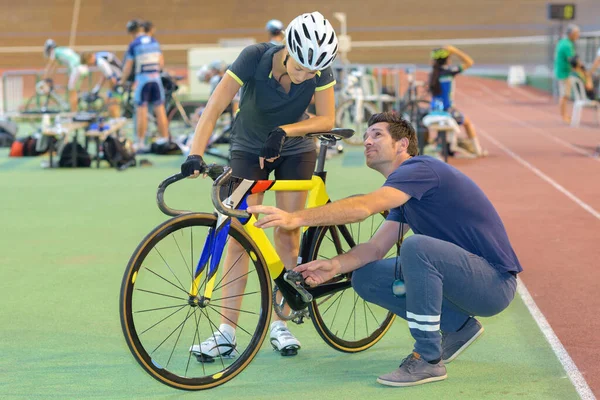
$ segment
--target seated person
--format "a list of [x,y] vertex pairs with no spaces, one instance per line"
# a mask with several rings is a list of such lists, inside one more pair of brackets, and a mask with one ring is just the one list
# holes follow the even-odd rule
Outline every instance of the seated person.
[[[474,62],[467,54],[458,49],[453,46],[447,46],[443,48],[434,49],[431,54],[433,65],[432,71],[429,78],[429,89],[432,95],[431,104],[432,111],[445,111],[451,114],[456,120],[459,125],[463,125],[470,140],[470,151],[477,156],[485,156],[487,153],[481,147],[474,127],[470,119],[465,116],[453,107],[454,77],[458,74],[471,67]],[[450,57],[453,54],[461,58],[462,64],[452,67]]]
[[51,79],[59,65],[68,68],[68,74],[69,76],[67,88],[70,110],[74,113],[78,108],[78,99],[77,92],[81,78],[87,75],[88,71],[87,67],[81,65],[80,56],[74,51],[67,47],[58,47],[53,39],[49,39],[45,42],[44,49],[44,56],[49,59],[42,79],[51,82]]
[[589,100],[597,100],[597,95],[592,77],[591,71],[588,71],[576,54],[571,60],[571,64],[573,68],[571,76],[579,79],[583,82],[585,90],[586,95]]
[[98,93],[105,82],[109,82],[109,89],[107,93],[108,102],[107,103],[110,117],[117,118],[120,116],[120,109],[121,95],[115,90],[122,75],[122,63],[112,52],[84,52],[81,56],[81,63],[88,66],[97,66],[103,75],[92,90],[92,93]]

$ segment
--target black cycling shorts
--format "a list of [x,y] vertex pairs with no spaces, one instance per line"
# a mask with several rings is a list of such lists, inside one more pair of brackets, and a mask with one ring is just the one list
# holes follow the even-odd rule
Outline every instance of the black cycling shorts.
[[264,169],[260,169],[259,160],[259,156],[254,154],[242,151],[232,151],[231,156],[230,165],[232,169],[232,175],[238,177],[251,180],[268,180],[271,172],[275,171],[275,179],[280,180],[310,180],[315,168],[317,155],[315,151],[311,151],[288,156],[283,156],[278,158],[272,162],[265,161],[265,165]]

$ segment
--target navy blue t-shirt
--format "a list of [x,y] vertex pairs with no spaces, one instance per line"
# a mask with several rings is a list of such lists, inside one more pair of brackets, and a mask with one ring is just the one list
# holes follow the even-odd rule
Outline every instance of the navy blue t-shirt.
[[386,219],[408,224],[415,234],[421,234],[452,243],[470,252],[483,258],[501,272],[521,272],[522,268],[509,240],[504,226],[496,210],[481,189],[468,177],[450,165],[429,156],[415,156],[403,162],[395,171],[390,174],[384,185],[397,189],[411,196],[410,200],[403,205],[392,210]]

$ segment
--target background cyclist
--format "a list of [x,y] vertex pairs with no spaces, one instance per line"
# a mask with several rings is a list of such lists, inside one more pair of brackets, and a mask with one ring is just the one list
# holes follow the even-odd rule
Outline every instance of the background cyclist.
[[42,79],[48,81],[52,86],[52,77],[59,65],[68,68],[68,75],[69,75],[67,87],[68,98],[70,106],[70,111],[75,112],[78,108],[78,99],[77,92],[80,82],[80,78],[87,75],[88,71],[87,67],[82,66],[80,60],[80,56],[73,50],[67,47],[58,47],[53,39],[49,39],[45,42],[44,49],[44,55],[48,60]]

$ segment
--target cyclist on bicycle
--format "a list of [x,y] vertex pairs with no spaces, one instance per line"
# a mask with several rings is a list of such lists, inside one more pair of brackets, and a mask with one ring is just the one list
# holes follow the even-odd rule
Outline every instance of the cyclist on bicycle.
[[273,19],[268,21],[265,28],[267,31],[269,36],[268,41],[273,44],[280,45],[284,44],[285,35],[283,23],[279,20]]
[[116,89],[122,76],[122,63],[114,53],[102,51],[103,52],[85,52],[81,54],[81,63],[88,66],[97,66],[101,72],[102,76],[91,92],[97,95],[104,83],[108,81],[110,88],[107,92],[109,114],[112,118],[116,118],[120,116],[120,110],[121,94]]
[[[230,103],[238,91],[242,88],[240,107],[232,130],[231,167],[235,176],[253,180],[267,179],[273,171],[276,179],[310,180],[316,164],[315,140],[304,137],[307,133],[332,130],[335,119],[334,90],[335,81],[331,67],[337,52],[337,37],[331,24],[318,12],[298,16],[288,25],[286,45],[263,43],[246,47],[230,67],[212,95],[197,125],[189,157],[181,166],[182,174],[196,177],[205,171],[206,165],[202,158],[217,119]],[[246,282],[239,282],[238,287],[226,286],[230,302],[223,310],[222,324],[212,337],[190,350],[207,358],[231,354],[236,347],[235,330],[238,318],[241,298],[235,295],[242,290]],[[278,230],[274,233],[276,250],[285,266],[290,270],[297,264],[300,230],[286,231]],[[271,326],[270,335],[271,345],[283,355],[295,355],[301,344],[290,332],[284,322],[276,320]],[[223,270],[227,271],[233,266],[242,275],[248,267],[248,259],[240,244],[229,242]],[[307,196],[307,192],[277,192],[276,199],[278,206],[289,211],[303,209]],[[314,94],[316,107],[316,117],[303,120],[305,112]],[[263,194],[248,197],[248,204],[262,204]]]
[[80,79],[88,74],[88,67],[81,65],[80,56],[74,51],[67,47],[58,47],[53,39],[49,39],[45,42],[44,49],[44,56],[49,59],[42,79],[50,83],[51,87],[52,77],[59,65],[67,67],[69,76],[67,88],[69,102],[71,111],[77,111],[78,105],[78,99],[77,92],[80,81]]
[[128,29],[134,39],[130,44],[126,54],[125,63],[120,83],[124,85],[135,64],[134,98],[137,138],[134,144],[136,150],[143,149],[148,120],[147,115],[149,106],[153,107],[159,133],[164,139],[169,139],[168,124],[165,108],[165,95],[160,72],[164,65],[164,59],[158,42],[153,38],[145,34],[144,29],[138,21],[130,21],[132,27],[128,22]]
[[[455,119],[459,125],[464,125],[467,134],[472,144],[470,151],[477,156],[483,156],[487,154],[481,147],[474,127],[469,118],[465,116],[453,107],[454,87],[454,77],[472,66],[474,62],[467,54],[453,46],[447,46],[443,48],[434,49],[431,54],[433,62],[433,68],[429,80],[429,88],[432,95],[431,106],[432,110],[445,111],[449,112]],[[451,66],[450,55],[456,55],[461,59],[462,64],[455,66]]]

